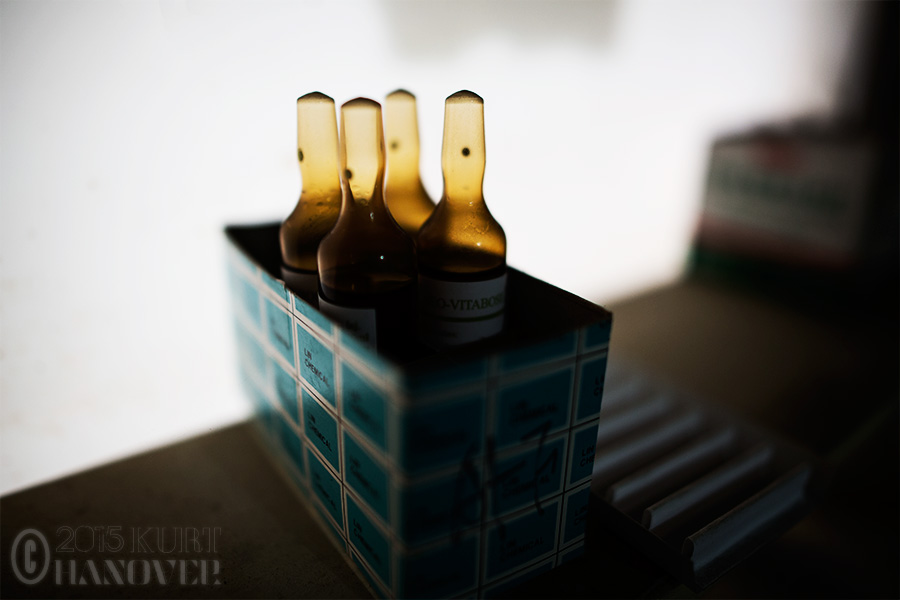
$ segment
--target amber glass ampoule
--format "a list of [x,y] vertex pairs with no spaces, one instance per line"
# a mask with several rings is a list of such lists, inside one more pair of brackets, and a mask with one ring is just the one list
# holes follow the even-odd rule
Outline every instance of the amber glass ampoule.
[[488,210],[482,191],[485,165],[484,110],[483,99],[470,91],[461,91],[446,98],[442,153],[444,189],[442,198],[432,214],[422,227],[417,238],[419,277],[420,334],[426,343],[437,348],[457,345],[492,336],[503,330],[506,278],[506,238],[503,230]]
[[321,310],[379,350],[394,354],[414,337],[415,284],[417,275],[414,241],[396,223],[385,206],[383,195],[383,182],[385,165],[381,107],[377,102],[359,97],[342,105],[340,147],[343,197],[340,215],[334,227],[321,242],[318,249],[318,267],[320,280],[319,305]]
[[418,123],[415,96],[408,91],[400,89],[389,94],[385,99],[384,112],[384,125],[387,144],[387,166],[384,195],[389,211],[400,226],[410,235],[415,236],[421,226],[430,215],[435,206],[421,182],[419,168],[419,144]]
[[282,275],[288,287],[306,299],[314,301],[317,293],[317,251],[319,243],[335,224],[340,211],[342,195],[340,181],[338,159],[338,133],[333,99],[319,92],[312,92],[297,99],[297,157],[300,165],[302,190],[300,197],[293,211],[283,223],[280,229],[280,243],[282,259]]

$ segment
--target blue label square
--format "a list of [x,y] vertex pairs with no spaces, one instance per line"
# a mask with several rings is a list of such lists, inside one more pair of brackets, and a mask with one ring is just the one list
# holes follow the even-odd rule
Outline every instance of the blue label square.
[[250,377],[245,376],[245,381],[246,385],[245,390],[248,394],[250,398],[256,414],[262,418],[267,418],[270,414],[275,412],[269,401],[266,397],[263,391],[260,390]]
[[427,406],[408,410],[401,422],[401,454],[399,462],[408,472],[418,472],[425,469],[461,463],[461,461],[474,459],[480,452],[484,425],[483,415],[485,400],[484,393],[476,393],[433,406]]
[[571,547],[561,552],[559,558],[559,563],[560,565],[569,563],[583,556],[585,549],[584,542],[575,544]]
[[310,395],[306,390],[302,390],[302,396],[304,419],[304,430],[307,438],[336,470],[340,473],[338,442],[338,427],[336,419]]
[[332,324],[324,315],[297,296],[293,296],[294,306],[295,311],[300,314],[303,318],[319,327],[327,334],[332,333]]
[[[257,414],[258,421],[266,435],[265,440],[272,447],[279,447],[285,452],[280,423],[283,421],[277,412],[263,399],[265,406]],[[260,399],[258,397],[256,401],[259,406],[262,406]]]
[[299,418],[296,380],[279,364],[273,361],[274,365],[276,394],[282,406],[294,423],[299,425]]
[[360,361],[368,366],[372,371],[383,374],[393,369],[390,362],[379,356],[374,348],[354,334],[347,331],[341,330],[339,339],[343,349],[348,349],[357,356]]
[[587,486],[581,490],[569,494],[566,498],[564,523],[563,544],[566,544],[585,533],[587,523],[590,494],[590,487]]
[[389,541],[377,528],[359,507],[351,496],[347,495],[348,538],[351,544],[367,562],[378,577],[386,586],[391,587],[391,558]]
[[556,549],[556,533],[559,510],[559,500],[543,507],[543,511],[536,511],[513,520],[503,521],[488,532],[487,556],[487,578],[494,578],[509,572]]
[[492,507],[494,515],[499,515],[530,504],[536,509],[540,506],[540,499],[559,493],[562,487],[562,475],[565,470],[566,450],[566,438],[561,438],[554,441],[504,459],[495,464],[491,483],[492,493]]
[[303,446],[298,434],[289,423],[282,418],[279,418],[281,443],[284,450],[300,473],[305,473],[305,469],[303,459]]
[[568,426],[574,376],[572,367],[568,369],[502,388],[499,393],[498,412],[495,427],[495,434],[499,446],[505,446],[521,441],[536,439],[562,427]]
[[343,438],[344,448],[344,480],[373,510],[387,522],[389,522],[388,476],[382,467],[360,446],[355,442],[351,436],[344,432]]
[[351,423],[382,449],[386,448],[386,434],[385,430],[386,412],[386,400],[380,391],[346,363],[342,363],[342,413],[345,420]]
[[268,332],[268,338],[271,344],[290,365],[294,366],[293,339],[291,329],[291,319],[290,315],[266,297],[265,302],[266,321]]
[[592,473],[596,442],[597,434],[597,425],[595,423],[573,434],[572,451],[572,462],[571,471],[568,484],[572,485],[590,477]]
[[243,361],[239,361],[239,375],[242,388],[246,396],[250,398],[251,402],[255,404],[255,394],[253,378],[248,370],[248,366]]
[[333,540],[342,550],[346,552],[346,543],[342,532],[343,522],[339,521],[340,526],[336,526],[327,516],[327,513],[317,504],[313,503],[318,514],[321,519],[325,524],[325,527],[331,535]]
[[401,521],[398,529],[400,537],[410,546],[451,534],[458,534],[468,528],[480,523],[482,491],[480,469],[472,464],[469,468],[461,469],[454,475],[438,481],[415,485],[402,489],[399,494],[399,513]]
[[412,393],[416,394],[458,387],[467,384],[486,378],[487,374],[487,364],[485,360],[476,360],[462,363],[441,369],[412,374],[407,378],[407,387]]
[[478,537],[471,537],[409,557],[401,565],[401,578],[400,596],[411,598],[446,598],[466,591],[475,587],[477,583],[478,555]]
[[518,597],[514,595],[508,593],[515,588],[536,577],[553,569],[553,560],[540,563],[534,567],[530,567],[518,573],[521,573],[491,587],[484,592],[484,598],[490,599],[491,598]]
[[310,474],[310,481],[312,489],[333,519],[338,523],[343,523],[341,485],[313,453],[307,449],[306,453],[309,464]]
[[583,362],[581,366],[580,388],[578,397],[577,420],[580,421],[598,416],[600,411],[607,363],[607,356],[598,358]]
[[356,552],[350,552],[353,561],[365,580],[375,593],[375,598],[387,598],[381,587],[375,578],[371,574],[368,568],[360,557]]
[[239,359],[249,373],[255,374],[258,377],[265,378],[267,359],[265,352],[253,335],[249,333],[241,323],[236,321],[235,324],[235,331],[238,345]]
[[587,327],[585,333],[585,351],[590,351],[595,350],[607,345],[610,341],[612,320],[610,318],[600,323]]
[[577,338],[575,332],[570,332],[560,337],[538,344],[517,349],[504,354],[501,358],[500,364],[503,371],[509,371],[537,364],[550,362],[568,356],[575,355]]
[[244,315],[248,317],[257,328],[261,328],[260,295],[258,290],[253,284],[242,277],[238,276],[238,301],[240,308]]
[[298,325],[297,329],[300,352],[300,372],[304,379],[327,401],[335,407],[334,378],[334,364],[333,353],[321,342],[302,327]]
[[289,294],[282,282],[279,281],[270,276],[266,271],[262,271],[261,276],[265,285],[286,302],[289,302]]

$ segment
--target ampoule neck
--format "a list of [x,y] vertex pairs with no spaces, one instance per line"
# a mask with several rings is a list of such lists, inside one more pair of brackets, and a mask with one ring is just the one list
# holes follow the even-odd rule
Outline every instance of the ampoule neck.
[[446,100],[442,152],[442,166],[444,185],[444,197],[450,205],[469,205],[484,202],[482,193],[485,165],[484,111],[483,100],[473,92],[463,91],[451,96]]
[[385,163],[385,150],[381,109],[377,102],[362,97],[345,103],[341,108],[341,121],[340,152],[342,173],[341,182],[343,194],[343,202],[342,213],[355,214],[369,214],[372,220],[388,215],[383,194]]
[[297,99],[297,156],[301,174],[301,201],[306,197],[332,195],[340,190],[337,122],[335,115],[335,107],[333,99],[319,92],[312,92]]

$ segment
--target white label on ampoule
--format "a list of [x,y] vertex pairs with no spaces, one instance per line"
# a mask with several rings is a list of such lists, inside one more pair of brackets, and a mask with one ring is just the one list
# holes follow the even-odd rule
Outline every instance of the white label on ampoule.
[[342,327],[373,347],[377,346],[376,331],[376,309],[346,307],[332,304],[319,295],[319,308],[321,312],[335,321]]
[[495,335],[502,331],[504,320],[506,273],[494,279],[474,282],[458,282],[441,280],[419,275],[419,298],[421,334],[425,342],[436,347],[445,347],[467,343]]

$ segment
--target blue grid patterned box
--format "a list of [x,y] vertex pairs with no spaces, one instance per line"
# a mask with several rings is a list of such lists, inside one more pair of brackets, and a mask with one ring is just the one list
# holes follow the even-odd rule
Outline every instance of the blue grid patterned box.
[[592,466],[612,315],[599,307],[511,269],[508,282],[507,330],[498,338],[400,365],[377,355],[294,294],[272,275],[278,266],[277,225],[226,228],[229,244],[228,265],[242,382],[255,407],[262,433],[274,457],[328,534],[376,595],[386,597],[492,596],[578,556],[583,549]]

